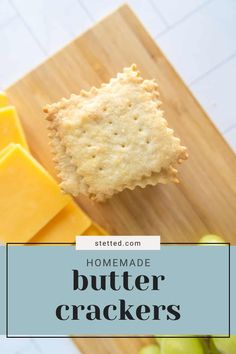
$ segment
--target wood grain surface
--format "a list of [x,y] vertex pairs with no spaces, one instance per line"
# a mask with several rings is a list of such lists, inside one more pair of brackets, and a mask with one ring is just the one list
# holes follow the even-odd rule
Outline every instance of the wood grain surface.
[[79,203],[89,215],[112,234],[161,234],[163,242],[195,242],[205,233],[216,233],[222,235],[226,240],[236,244],[236,185],[235,181],[236,171],[235,155],[163,54],[128,7],[125,5],[96,25],[12,86],[7,91],[11,101],[16,106],[24,127],[31,150],[34,156],[55,176],[55,172],[49,147],[45,120],[42,108],[45,104],[56,101],[63,96],[67,97],[72,93],[78,93],[81,88],[88,89],[93,85],[97,86],[107,81],[124,67],[136,62],[144,78],[156,78],[159,84],[163,107],[170,127],[174,128],[176,134],[188,148],[190,157],[180,168],[179,176],[181,183],[177,185],[171,184],[166,186],[162,185],[131,191],[126,190],[104,204],[93,203],[83,197],[78,198]]

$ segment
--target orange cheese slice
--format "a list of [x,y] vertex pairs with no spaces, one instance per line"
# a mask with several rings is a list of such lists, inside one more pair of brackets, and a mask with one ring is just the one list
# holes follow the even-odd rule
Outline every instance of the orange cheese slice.
[[0,242],[27,242],[59,212],[71,201],[70,197],[63,194],[56,182],[38,162],[21,146],[17,144],[12,147],[8,147],[8,151],[0,156]]
[[5,147],[10,143],[15,143],[20,144],[27,149],[28,149],[28,147],[24,133],[19,119],[15,109],[13,106],[8,106],[6,107],[0,108],[0,149],[4,148]]
[[38,243],[43,242],[47,243],[50,242],[56,243],[59,242],[74,243],[77,235],[81,235],[85,230],[89,228],[92,223],[90,219],[78,206],[75,202],[72,201],[63,208],[47,225],[36,234],[30,242],[34,242]]
[[96,223],[92,223],[92,224],[83,234],[83,235],[90,236],[97,236],[108,235],[108,233],[102,228],[97,224]]
[[8,99],[5,93],[4,92],[0,92],[0,107],[3,107],[8,105],[9,103],[8,104]]

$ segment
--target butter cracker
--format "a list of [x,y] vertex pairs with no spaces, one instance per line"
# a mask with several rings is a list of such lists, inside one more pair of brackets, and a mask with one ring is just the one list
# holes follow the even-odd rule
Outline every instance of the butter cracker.
[[[187,157],[186,148],[180,145],[180,140],[173,135],[173,130],[169,129],[161,111],[157,84],[152,80],[142,80],[134,64],[130,68],[126,68],[107,84],[103,84],[99,89],[92,88],[89,92],[82,91],[79,96],[73,95],[70,99],[61,101],[46,108],[49,121],[57,122],[56,127],[57,141],[63,150],[59,154],[62,162],[59,167],[64,185],[64,189],[67,189],[66,182],[72,172],[73,174],[73,182],[76,186],[72,187],[74,194],[84,193],[96,200],[102,200],[125,188],[133,189],[136,184],[143,187],[147,184],[165,183],[172,180],[177,181],[171,172],[174,165]],[[73,173],[70,169],[73,165]],[[75,178],[75,171],[78,178]]]

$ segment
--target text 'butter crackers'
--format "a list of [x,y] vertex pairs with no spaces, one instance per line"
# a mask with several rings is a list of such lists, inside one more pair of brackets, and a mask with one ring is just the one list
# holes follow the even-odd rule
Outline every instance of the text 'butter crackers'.
[[86,195],[95,200],[102,201],[121,191],[126,188],[133,189],[137,186],[144,187],[149,184],[154,185],[158,183],[179,182],[176,176],[177,170],[173,167],[187,158],[186,148],[180,144],[180,139],[175,137],[172,129],[167,128],[167,122],[164,118],[160,106],[158,87],[154,80],[144,80],[133,64],[130,68],[126,68],[108,83],[102,84],[99,89],[93,88],[88,92],[82,90],[79,95],[73,95],[69,98],[47,106],[44,110],[47,114],[49,125],[51,144],[54,152],[62,189],[75,196],[82,194]]

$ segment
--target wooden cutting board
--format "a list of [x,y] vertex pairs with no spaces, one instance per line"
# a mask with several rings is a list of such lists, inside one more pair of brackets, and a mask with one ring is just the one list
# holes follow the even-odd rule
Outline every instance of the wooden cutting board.
[[49,102],[57,101],[63,96],[67,97],[72,93],[78,93],[82,88],[88,89],[93,85],[97,86],[107,81],[125,66],[136,63],[144,78],[156,78],[160,86],[161,97],[168,122],[189,150],[190,158],[180,168],[179,178],[182,182],[178,185],[163,185],[130,191],[126,190],[104,204],[93,203],[83,197],[77,199],[79,203],[89,215],[112,234],[161,234],[163,242],[196,242],[203,234],[211,232],[220,234],[236,245],[236,170],[235,155],[209,119],[206,114],[138,20],[127,6],[125,5],[69,44],[59,52],[9,88],[7,92],[12,103],[16,106],[24,127],[31,150],[34,156],[55,176],[55,171],[49,147],[45,121],[42,107]]

